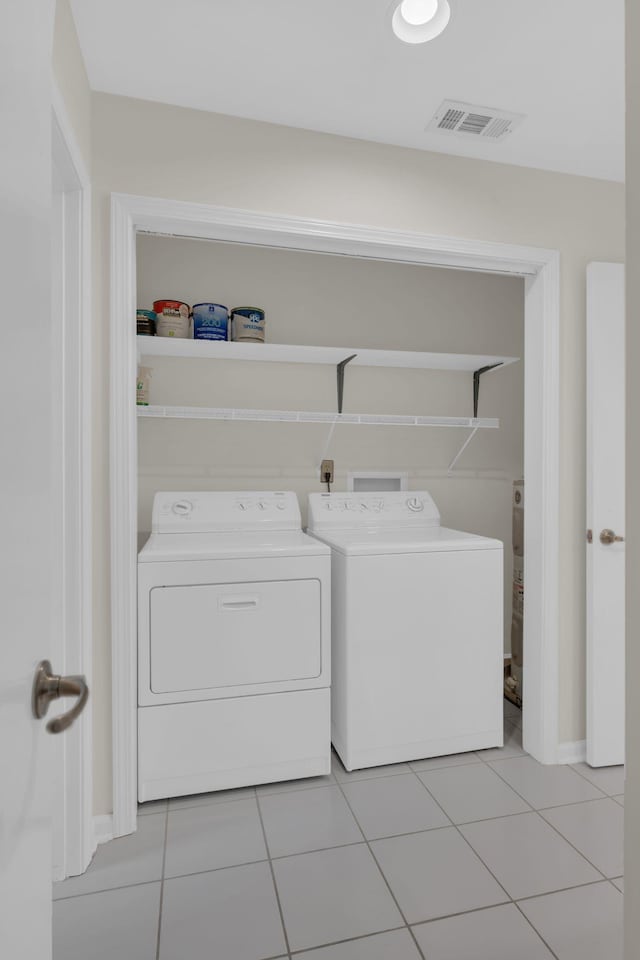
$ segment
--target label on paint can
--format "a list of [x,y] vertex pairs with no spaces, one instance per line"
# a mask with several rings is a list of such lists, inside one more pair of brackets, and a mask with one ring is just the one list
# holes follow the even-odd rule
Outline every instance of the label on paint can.
[[215,303],[200,303],[192,306],[194,339],[224,341],[228,340],[229,312],[226,306]]
[[156,335],[160,337],[171,337],[185,339],[189,338],[190,334],[189,305],[183,302],[167,300],[158,300],[152,305],[157,316],[156,327]]
[[232,337],[233,341],[241,341],[246,340],[251,341],[264,342],[265,338],[265,312],[261,308],[249,307],[238,307],[232,309]]
[[139,308],[137,311],[137,335],[142,336],[155,336],[156,330],[156,325],[157,317],[155,312]]
[[145,406],[149,405],[149,390],[150,380],[152,376],[152,368],[143,366],[138,366],[136,384],[137,394],[136,401],[137,405]]

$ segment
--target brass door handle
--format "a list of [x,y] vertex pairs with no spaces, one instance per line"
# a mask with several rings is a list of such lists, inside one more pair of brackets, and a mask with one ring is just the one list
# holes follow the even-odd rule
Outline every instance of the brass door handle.
[[614,531],[610,529],[603,529],[600,534],[600,542],[604,545],[610,545],[617,542],[624,542],[625,537],[616,535]]
[[32,708],[34,717],[40,719],[45,716],[51,703],[59,698],[75,696],[78,700],[69,711],[49,721],[47,725],[48,732],[55,734],[60,733],[68,729],[82,712],[88,700],[89,690],[85,677],[81,676],[70,676],[64,677],[53,674],[51,665],[49,661],[43,659],[37,667],[33,685],[32,700]]

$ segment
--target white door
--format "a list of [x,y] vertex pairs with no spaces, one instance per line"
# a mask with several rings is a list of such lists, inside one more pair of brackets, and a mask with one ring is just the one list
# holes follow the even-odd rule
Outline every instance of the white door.
[[0,476],[0,608],[2,612],[2,636],[0,642],[0,951],[3,957],[48,960],[51,954],[51,860],[50,797],[52,742],[43,722],[32,716],[31,692],[36,665],[52,651],[53,590],[51,570],[61,563],[60,546],[51,534],[55,410],[51,405],[52,359],[51,275],[50,266],[51,65],[54,0],[5,0],[0,6],[0,260],[3,326],[0,379],[0,438],[2,453]]
[[587,269],[587,631],[587,762],[593,766],[622,764],[624,760],[625,670],[625,438],[625,326],[624,265],[592,262]]

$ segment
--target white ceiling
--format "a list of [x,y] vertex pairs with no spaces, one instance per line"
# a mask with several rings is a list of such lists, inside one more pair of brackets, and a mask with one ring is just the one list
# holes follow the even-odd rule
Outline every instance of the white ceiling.
[[[389,20],[390,0],[71,0],[92,88],[107,92],[398,145],[621,181],[624,175],[624,0],[450,0],[452,15],[449,27],[439,39],[417,47],[403,44],[392,35]],[[526,114],[528,118],[506,141],[495,143],[462,140],[424,131],[430,119],[444,98]]]

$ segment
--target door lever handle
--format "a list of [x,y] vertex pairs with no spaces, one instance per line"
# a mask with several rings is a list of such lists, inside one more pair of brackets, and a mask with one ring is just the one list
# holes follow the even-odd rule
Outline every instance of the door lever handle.
[[48,732],[55,734],[60,733],[68,729],[85,708],[89,695],[89,689],[84,676],[70,676],[64,677],[52,674],[52,668],[49,661],[43,659],[37,667],[33,685],[32,700],[32,708],[34,717],[41,719],[45,716],[52,702],[63,697],[77,697],[77,701],[69,711],[49,721],[47,725]]
[[603,529],[600,534],[600,542],[604,545],[610,545],[617,542],[624,542],[625,537],[616,535],[614,531],[610,529]]

